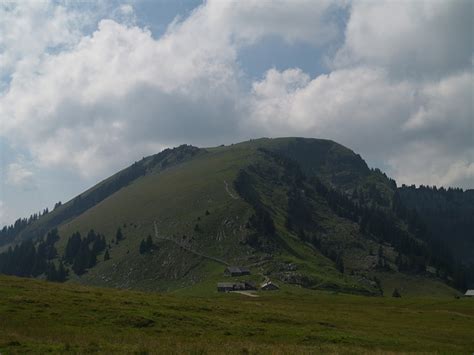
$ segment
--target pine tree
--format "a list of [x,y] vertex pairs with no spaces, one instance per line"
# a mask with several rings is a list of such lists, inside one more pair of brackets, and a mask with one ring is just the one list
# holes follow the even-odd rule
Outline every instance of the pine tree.
[[58,276],[56,268],[54,263],[52,262],[50,263],[49,263],[47,268],[46,277],[48,281],[52,281],[56,282],[58,278]]
[[104,261],[106,261],[110,259],[109,251],[107,248],[104,255]]
[[59,266],[57,272],[57,281],[60,282],[65,282],[67,278],[67,270],[66,270],[62,261],[60,261]]
[[119,244],[117,243],[124,239],[124,237],[120,227],[117,229],[116,236],[116,243]]
[[81,247],[81,236],[79,232],[76,232],[69,238],[66,246],[65,253],[65,258],[69,263],[73,263],[75,258]]
[[147,252],[147,246],[145,240],[142,240],[140,244],[139,249],[140,254],[143,254]]
[[102,235],[98,234],[98,236],[97,234],[93,243],[92,248],[93,253],[97,254],[101,252],[106,248],[106,244],[105,237]]
[[90,251],[88,247],[85,243],[83,243],[79,251],[74,259],[74,262],[72,268],[74,272],[78,275],[82,275],[85,271],[89,265],[90,262],[89,257]]
[[86,239],[87,244],[89,244],[93,242],[97,239],[97,236],[94,230],[92,228],[88,233]]

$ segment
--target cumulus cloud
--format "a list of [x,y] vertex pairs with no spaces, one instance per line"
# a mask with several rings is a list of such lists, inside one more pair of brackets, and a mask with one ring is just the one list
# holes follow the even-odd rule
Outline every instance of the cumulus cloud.
[[345,67],[363,64],[381,66],[387,69],[393,75],[398,77],[435,78],[440,78],[447,74],[466,69],[471,66],[473,36],[472,23],[473,3],[468,0],[444,1],[440,0],[420,1],[397,1],[383,0],[381,1],[355,1],[351,4],[350,17],[345,32],[345,42],[343,46],[338,52],[333,64],[337,67]]
[[[154,40],[149,31],[134,27],[128,27],[111,20],[102,20],[93,34],[82,38],[74,48],[46,58],[38,65],[35,72],[12,78],[8,92],[1,98],[0,115],[7,118],[1,128],[3,134],[16,143],[26,144],[40,166],[62,165],[74,168],[86,176],[103,173],[140,154],[155,151],[164,145],[191,138],[190,135],[203,132],[224,134],[226,118],[232,118],[235,104],[229,96],[235,97],[236,87],[233,65],[233,51],[218,54],[218,44],[212,43],[192,49],[192,29],[185,30],[177,25],[160,40]],[[201,129],[186,131],[190,123]],[[124,154],[112,154],[118,150]]]
[[253,0],[239,1],[231,1],[209,0],[206,5],[205,11],[206,21],[216,29],[228,31],[238,43],[243,44],[253,43],[265,36],[278,36],[289,42],[306,42],[315,45],[323,45],[333,40],[338,36],[340,29],[334,21],[334,13],[346,4],[342,1],[324,0],[315,1],[309,0],[296,0],[290,1],[286,0],[266,1]]

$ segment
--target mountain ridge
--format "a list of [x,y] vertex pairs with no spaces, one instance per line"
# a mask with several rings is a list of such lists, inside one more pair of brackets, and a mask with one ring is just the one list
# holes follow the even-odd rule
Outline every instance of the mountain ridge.
[[[105,236],[110,260],[97,262],[80,276],[70,272],[69,280],[103,286],[172,290],[199,284],[211,284],[221,278],[222,267],[187,252],[179,244],[234,264],[259,265],[253,269],[253,278],[257,281],[264,276],[309,288],[338,290],[344,292],[371,294],[390,292],[381,286],[387,275],[425,275],[426,283],[434,285],[443,281],[451,285],[460,286],[444,257],[432,248],[430,240],[420,238],[419,225],[401,215],[394,203],[398,194],[396,183],[377,169],[370,169],[360,155],[334,141],[291,137],[287,138],[264,138],[225,146],[202,148],[185,145],[144,158],[93,187],[35,221],[16,236],[16,241],[33,240],[37,243],[51,229],[58,227],[60,238],[54,245],[59,253],[50,263],[57,264],[61,259],[71,234],[78,232],[84,236],[92,229]],[[140,241],[154,234],[155,222],[163,235],[180,243],[156,240],[151,252],[143,255],[138,252]],[[119,241],[116,235],[119,227],[125,237]],[[96,258],[103,258],[103,249]]]

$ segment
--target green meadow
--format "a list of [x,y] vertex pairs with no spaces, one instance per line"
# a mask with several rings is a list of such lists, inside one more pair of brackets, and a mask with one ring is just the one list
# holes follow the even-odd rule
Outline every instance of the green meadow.
[[0,276],[0,354],[29,353],[101,353],[240,354],[351,353],[389,353],[393,352],[454,353],[471,354],[474,350],[474,299],[449,297],[430,298],[408,297],[399,298],[358,296],[306,290],[285,285],[278,291],[270,292],[258,291],[258,297],[211,292],[204,296],[190,292],[158,293],[89,287],[72,283],[56,284],[37,280]]

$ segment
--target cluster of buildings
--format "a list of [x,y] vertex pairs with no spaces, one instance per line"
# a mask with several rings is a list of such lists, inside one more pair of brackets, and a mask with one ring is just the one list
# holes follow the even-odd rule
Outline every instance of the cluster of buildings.
[[[265,290],[278,290],[279,288],[277,285],[270,281],[263,282],[258,288],[254,282],[248,281],[235,281],[233,282],[221,282],[217,283],[217,291],[220,292],[245,291],[258,290],[256,289]],[[247,276],[251,274],[249,269],[244,267],[232,266],[228,266],[224,271],[224,276],[231,277]]]

